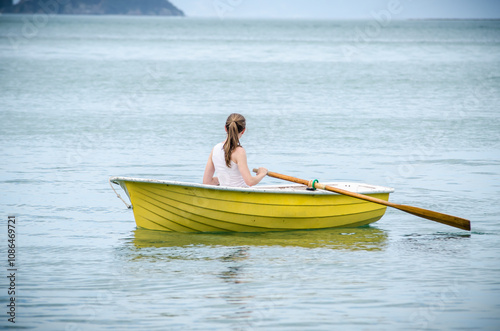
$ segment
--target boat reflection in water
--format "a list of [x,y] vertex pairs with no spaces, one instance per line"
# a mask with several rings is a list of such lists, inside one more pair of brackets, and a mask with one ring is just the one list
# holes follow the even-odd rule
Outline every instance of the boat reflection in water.
[[[190,298],[196,298],[199,309],[208,313],[212,322],[223,323],[229,330],[257,329],[261,322],[273,320],[277,314],[276,309],[288,304],[289,291],[303,288],[305,280],[309,279],[315,270],[321,270],[333,255],[349,259],[353,255],[336,253],[350,251],[384,251],[389,242],[387,232],[370,226],[351,228],[336,228],[317,230],[305,230],[274,232],[234,233],[182,233],[159,231],[137,228],[125,242],[125,247],[118,252],[124,253],[132,271],[127,269],[127,274],[134,274],[142,276],[145,272],[156,276],[161,285],[152,281],[160,302],[177,302],[178,306],[165,308],[169,315],[184,316],[183,303]],[[338,266],[338,262],[327,266],[334,272]],[[326,258],[317,269],[318,263],[321,258]],[[166,292],[160,291],[163,287],[168,288]]]
[[367,226],[366,227],[346,228],[338,228],[315,230],[305,230],[274,232],[246,233],[178,233],[151,230],[138,228],[134,231],[132,241],[136,248],[157,247],[183,247],[204,246],[247,247],[272,246],[314,248],[324,248],[346,250],[381,250],[386,246],[387,240],[387,235],[386,231]]

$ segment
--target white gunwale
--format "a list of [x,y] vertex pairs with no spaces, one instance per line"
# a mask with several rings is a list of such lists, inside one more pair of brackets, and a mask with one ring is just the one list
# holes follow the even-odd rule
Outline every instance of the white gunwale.
[[[124,184],[124,181],[157,184],[161,184],[177,186],[203,188],[211,190],[232,191],[238,192],[257,193],[272,193],[289,194],[312,195],[325,194],[330,195],[332,194],[337,195],[337,193],[321,190],[317,190],[313,191],[307,190],[305,186],[300,184],[272,185],[261,185],[245,188],[208,185],[204,184],[175,181],[153,179],[149,179],[129,177],[111,177],[110,181],[121,186],[128,193]],[[387,187],[375,185],[371,185],[362,183],[342,182],[332,182],[323,184],[340,188],[349,191],[364,194],[393,193],[395,189]]]

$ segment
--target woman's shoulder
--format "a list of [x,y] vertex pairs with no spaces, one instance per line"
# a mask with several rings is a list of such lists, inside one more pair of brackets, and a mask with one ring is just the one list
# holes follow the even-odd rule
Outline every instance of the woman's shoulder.
[[232,152],[231,159],[233,160],[238,159],[242,157],[246,157],[246,153],[245,149],[241,146],[239,146],[235,148],[236,149]]
[[245,149],[241,146],[238,146],[234,149],[233,153],[240,153],[238,154],[244,153],[242,154],[246,153]]
[[213,146],[215,147],[212,148],[212,152],[215,151],[222,150],[223,148],[223,142],[221,143],[219,143]]

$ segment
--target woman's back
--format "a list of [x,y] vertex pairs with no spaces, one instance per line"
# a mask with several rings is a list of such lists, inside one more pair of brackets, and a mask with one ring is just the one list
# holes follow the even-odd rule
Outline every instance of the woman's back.
[[225,159],[225,153],[223,147],[223,143],[218,143],[214,148],[212,154],[212,160],[221,186],[242,187],[248,187],[243,178],[239,170],[238,166],[235,162],[231,161],[231,168],[227,167]]

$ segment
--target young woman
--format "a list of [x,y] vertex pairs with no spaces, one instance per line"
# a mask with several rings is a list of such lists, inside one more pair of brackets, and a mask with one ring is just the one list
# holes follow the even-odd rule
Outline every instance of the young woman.
[[[240,144],[240,139],[245,131],[246,123],[245,118],[239,114],[233,113],[226,119],[225,129],[227,133],[227,137],[225,141],[218,144],[214,147],[207,162],[203,179],[203,184],[239,187],[247,187],[257,185],[267,173],[267,168],[259,168],[256,176],[252,176],[247,164],[247,158],[245,150]],[[215,171],[218,176],[214,177]]]

